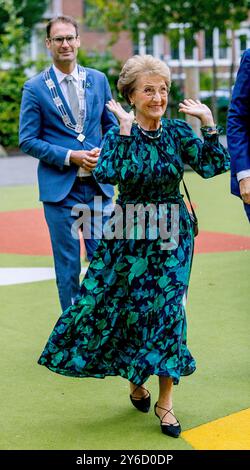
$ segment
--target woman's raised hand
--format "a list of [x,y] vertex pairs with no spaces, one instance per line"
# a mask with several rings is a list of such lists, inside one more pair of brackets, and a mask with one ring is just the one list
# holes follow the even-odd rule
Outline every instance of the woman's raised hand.
[[213,118],[212,113],[208,106],[207,106],[199,101],[200,100],[185,99],[179,105],[179,112],[182,112],[189,115],[199,118],[201,121],[202,126],[214,126],[215,124]]
[[124,110],[119,102],[117,102],[113,99],[106,104],[106,105],[111,112],[113,112],[120,122],[123,121],[131,121],[132,124],[134,120],[134,115],[133,111],[130,111],[129,113]]
[[132,110],[129,113],[124,110],[119,102],[117,102],[113,99],[106,104],[106,105],[109,110],[116,116],[120,123],[120,134],[125,135],[130,135],[132,125],[135,118],[134,113]]

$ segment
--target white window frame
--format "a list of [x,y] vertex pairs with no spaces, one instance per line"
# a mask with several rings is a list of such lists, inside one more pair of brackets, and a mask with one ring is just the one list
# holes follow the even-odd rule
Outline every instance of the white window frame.
[[249,24],[245,23],[243,23],[240,29],[238,29],[235,33],[235,53],[236,63],[239,64],[241,59],[242,53],[245,52],[241,50],[240,45],[240,36],[245,35],[246,35],[247,39],[247,48],[250,48],[250,29]]
[[43,15],[43,18],[48,19],[48,20],[55,16],[59,16],[62,15],[63,9],[63,4],[62,0],[51,0],[50,3],[47,8]]
[[[232,47],[226,47],[226,58],[220,58],[219,55],[220,43],[219,45],[220,36],[219,29],[215,28],[213,31],[213,57],[211,58],[203,59],[199,61],[198,59],[199,55],[198,46],[194,47],[193,52],[193,59],[186,59],[185,54],[185,40],[183,36],[179,42],[179,60],[170,58],[169,63],[170,66],[176,67],[180,65],[184,66],[207,66],[211,67],[215,61],[216,66],[230,66],[232,59]],[[179,25],[174,23],[170,25],[170,29],[174,29],[178,28],[181,30],[188,27],[188,24],[181,24]],[[226,30],[226,34],[229,44],[232,39],[232,31],[228,29]],[[249,44],[250,42],[250,31],[249,33]]]
[[[193,57],[190,59],[186,59],[185,54],[185,38],[181,37],[179,41],[179,59],[171,59],[170,55],[169,61],[169,65],[173,67],[177,67],[181,64],[183,66],[197,66],[199,63],[198,56],[199,58],[198,50],[198,46],[193,47]],[[188,23],[184,24],[171,23],[169,26],[170,29],[178,29],[182,31],[190,26]]]
[[52,0],[52,6],[53,16],[63,15],[62,14],[63,9],[62,0]]
[[162,60],[164,59],[164,39],[165,41],[164,35],[160,34],[162,35],[154,35],[153,38],[153,53],[154,57],[155,57]]

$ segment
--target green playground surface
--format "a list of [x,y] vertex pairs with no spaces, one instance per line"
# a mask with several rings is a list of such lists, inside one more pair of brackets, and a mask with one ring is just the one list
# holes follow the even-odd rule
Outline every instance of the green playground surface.
[[[1,380],[0,384],[2,429],[0,436],[0,450],[28,449],[45,450],[83,449],[92,450],[102,449],[161,450],[186,450],[195,448],[183,437],[173,439],[162,434],[152,408],[148,414],[141,413],[131,406],[127,381],[119,377],[108,377],[104,379],[77,379],[59,376],[38,365],[36,361],[60,313],[55,280],[0,286],[0,304]],[[250,250],[238,250],[232,251],[204,252],[195,254],[187,306],[188,336],[189,347],[197,362],[197,371],[189,377],[183,377],[174,391],[174,408],[184,432],[248,408],[250,404],[249,351],[249,272]],[[217,232],[239,236],[250,237],[249,226],[241,202],[229,194],[229,175],[222,175],[211,180],[203,180],[197,175],[187,171],[185,180],[197,210],[201,231]],[[41,208],[41,203],[37,203],[38,193],[36,186],[0,187],[0,212]],[[53,262],[50,256],[27,255],[15,253],[2,253],[0,244],[0,268],[15,267],[53,267]],[[157,376],[152,376],[146,385],[152,395],[152,404],[157,400]]]

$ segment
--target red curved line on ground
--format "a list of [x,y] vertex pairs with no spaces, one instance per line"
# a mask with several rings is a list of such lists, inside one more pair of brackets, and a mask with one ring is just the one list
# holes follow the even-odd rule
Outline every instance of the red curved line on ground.
[[[39,255],[41,256],[52,255],[48,229],[44,218],[43,209],[28,209],[18,211],[0,212],[0,253],[4,253],[28,255]],[[201,231],[195,241],[195,253],[207,253],[229,251],[233,251],[250,250],[250,237],[241,236],[225,233]]]
[[214,232],[202,231],[197,237],[195,244],[195,253],[210,253],[234,251],[250,250],[250,237],[243,236],[225,233],[219,232]]
[[0,253],[7,253],[29,255],[52,255],[52,253],[48,229],[44,217],[43,209],[28,209],[26,210],[12,211],[0,213]]

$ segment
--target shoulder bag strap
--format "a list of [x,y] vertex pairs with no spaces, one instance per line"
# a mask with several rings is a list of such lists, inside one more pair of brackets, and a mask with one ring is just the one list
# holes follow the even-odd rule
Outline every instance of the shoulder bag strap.
[[188,190],[186,185],[184,181],[184,179],[182,180],[185,192],[190,205],[191,211],[193,216],[196,222],[198,220],[196,214],[192,205]]

